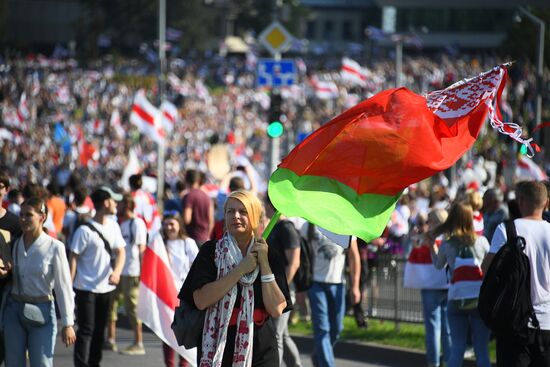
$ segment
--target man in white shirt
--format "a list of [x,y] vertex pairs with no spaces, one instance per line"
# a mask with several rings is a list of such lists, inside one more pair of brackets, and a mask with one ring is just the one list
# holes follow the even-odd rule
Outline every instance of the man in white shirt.
[[117,313],[120,301],[123,300],[127,316],[134,332],[134,344],[121,351],[122,354],[131,355],[144,355],[145,351],[143,345],[141,321],[137,317],[137,310],[142,256],[145,250],[147,238],[147,230],[145,222],[134,214],[135,206],[135,201],[131,194],[127,193],[123,197],[119,204],[119,218],[122,235],[126,243],[126,260],[122,272],[121,278],[116,290],[110,311],[108,326],[108,345],[112,350],[116,350],[116,329]]
[[122,200],[122,195],[114,193],[109,187],[102,186],[90,195],[96,211],[95,215],[91,221],[81,225],[75,231],[70,247],[70,266],[76,297],[76,312],[78,328],[77,339],[74,350],[74,363],[76,367],[96,367],[100,365],[105,328],[107,321],[109,308],[113,292],[119,282],[121,273],[125,262],[125,242],[118,223],[109,217],[116,214],[117,206],[116,202]]
[[303,226],[301,231],[313,244],[315,253],[313,279],[313,283],[308,292],[310,303],[315,345],[312,361],[315,366],[322,367],[331,367],[335,366],[333,346],[337,341],[343,328],[343,321],[345,313],[345,278],[344,273],[346,261],[346,250],[342,247],[349,243],[347,257],[350,269],[350,302],[353,306],[360,301],[359,281],[360,269],[360,259],[357,244],[357,238],[337,235],[309,224]]
[[[534,310],[540,325],[540,334],[545,351],[540,350],[537,336],[538,330],[530,328],[527,340],[523,340],[517,337],[497,337],[497,366],[550,366],[550,355],[549,351],[550,341],[550,266],[548,262],[550,255],[550,224],[542,219],[542,214],[548,203],[547,189],[543,183],[534,181],[519,183],[516,191],[519,208],[523,217],[514,221],[518,236],[525,238],[526,246],[524,251],[529,259],[531,271],[531,297]],[[504,224],[500,224],[496,229],[493,236],[489,252],[482,264],[484,272],[488,269],[496,253],[506,242],[506,230]]]

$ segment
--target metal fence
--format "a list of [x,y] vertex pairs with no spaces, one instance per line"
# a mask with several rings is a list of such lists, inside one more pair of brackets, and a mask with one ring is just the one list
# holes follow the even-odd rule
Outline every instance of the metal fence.
[[377,266],[369,269],[369,273],[367,281],[367,299],[364,307],[369,318],[389,320],[397,322],[408,322],[419,323],[423,322],[422,307],[420,290],[404,288],[403,284],[404,270],[406,259],[396,257],[390,254],[379,254],[378,259]]

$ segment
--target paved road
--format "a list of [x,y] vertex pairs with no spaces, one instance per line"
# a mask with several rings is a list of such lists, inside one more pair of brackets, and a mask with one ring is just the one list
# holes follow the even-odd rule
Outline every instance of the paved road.
[[[126,356],[109,351],[104,351],[102,366],[109,367],[130,367],[163,366],[161,342],[153,333],[148,331],[144,333],[144,343],[147,354],[144,356]],[[404,364],[391,364],[371,363],[363,362],[363,353],[351,353],[347,350],[338,350],[337,355],[336,365],[340,367],[366,367],[381,366],[385,367],[402,366]],[[66,367],[73,366],[72,359],[73,347],[67,348],[61,343],[60,337],[58,338],[55,351],[54,364],[57,367]],[[303,367],[312,367],[309,357],[309,353],[311,350],[311,340],[307,338],[297,338],[297,343],[302,354]],[[117,341],[119,348],[123,348],[132,342],[132,335],[131,331],[123,327],[117,329]]]

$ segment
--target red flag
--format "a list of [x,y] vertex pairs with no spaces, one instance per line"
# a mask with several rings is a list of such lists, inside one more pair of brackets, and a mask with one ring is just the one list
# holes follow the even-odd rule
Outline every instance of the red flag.
[[473,145],[487,116],[494,128],[527,146],[534,154],[532,139],[525,140],[521,138],[521,129],[517,124],[501,122],[497,104],[505,82],[506,66],[498,66],[493,69],[474,78],[462,81],[444,90],[430,93],[424,97],[403,88],[392,89],[381,92],[339,115],[310,135],[290,152],[269,179],[269,196],[276,209],[285,215],[301,217],[337,234],[358,236],[367,242],[380,236],[403,190],[410,185],[450,167]]

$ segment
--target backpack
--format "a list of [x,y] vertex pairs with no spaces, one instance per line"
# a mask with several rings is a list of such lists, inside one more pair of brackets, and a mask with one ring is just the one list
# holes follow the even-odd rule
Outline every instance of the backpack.
[[[300,265],[294,277],[293,281],[295,288],[297,292],[302,292],[307,290],[311,287],[313,282],[314,260],[315,256],[314,249],[312,243],[311,237],[308,229],[308,240],[301,235],[300,236]],[[308,226],[312,226],[310,223]]]
[[507,243],[496,253],[486,274],[480,290],[478,308],[481,317],[485,324],[498,336],[526,336],[529,319],[535,328],[540,328],[533,308],[530,290],[530,265],[528,257],[523,251],[526,244],[525,239],[517,235],[513,220],[505,221],[507,237]]
[[482,283],[483,275],[480,262],[475,255],[471,245],[460,244],[457,255],[455,259],[455,268],[451,279],[451,283],[449,291],[449,296],[450,300],[457,309],[467,311],[476,309],[478,305],[478,296],[479,288]]

